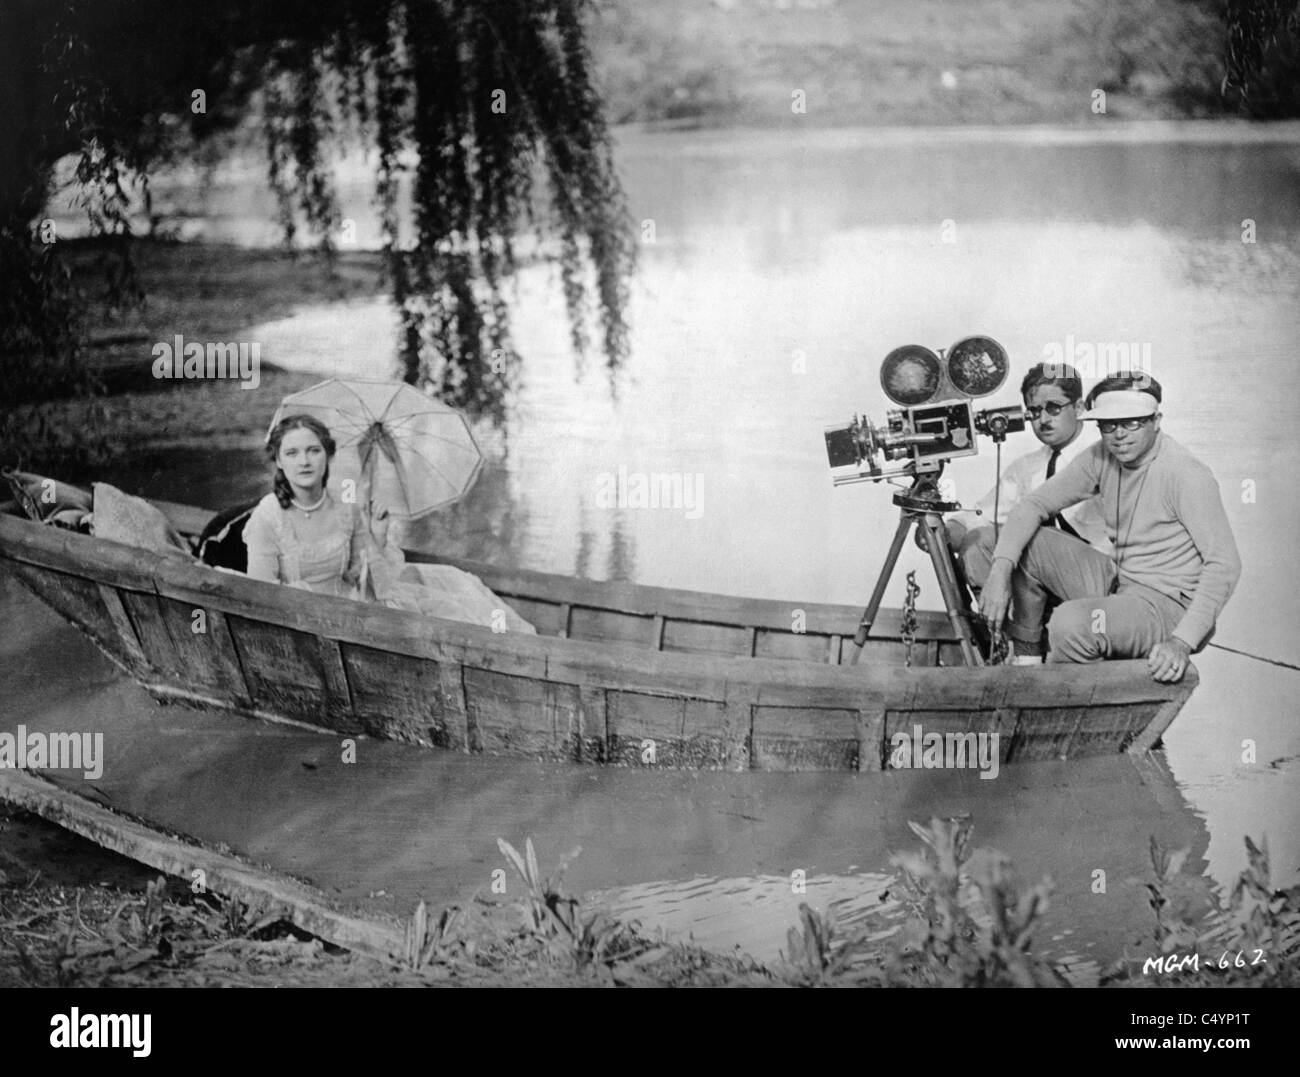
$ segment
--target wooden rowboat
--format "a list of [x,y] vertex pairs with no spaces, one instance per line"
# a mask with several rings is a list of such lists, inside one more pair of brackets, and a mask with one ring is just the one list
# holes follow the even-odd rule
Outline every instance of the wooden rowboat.
[[[1082,666],[966,668],[946,614],[919,612],[912,666],[906,666],[900,611],[882,611],[858,666],[848,665],[859,608],[735,597],[579,579],[408,553],[410,561],[444,560],[474,573],[539,628],[535,638],[292,589],[25,520],[12,509],[0,516],[0,566],[90,637],[107,656],[160,700],[172,700],[349,735],[362,734],[462,752],[511,753],[597,764],[742,770],[888,770],[895,733],[996,733],[1001,764],[1152,749],[1198,682],[1194,668],[1176,686],[1152,682],[1141,660]],[[182,533],[196,535],[211,513],[157,502]]]

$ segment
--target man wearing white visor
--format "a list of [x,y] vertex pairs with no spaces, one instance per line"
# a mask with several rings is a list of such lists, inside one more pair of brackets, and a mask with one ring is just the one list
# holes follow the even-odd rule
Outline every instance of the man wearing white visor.
[[[1160,429],[1161,388],[1152,378],[1120,376],[1103,379],[1089,394],[1083,419],[1097,422],[1102,439],[1022,500],[1003,526],[980,602],[981,612],[999,626],[1010,612],[1006,630],[1020,662],[1042,653],[1042,622],[1049,596],[1060,601],[1048,625],[1048,662],[1089,662],[1112,658],[1146,658],[1149,672],[1156,681],[1175,682],[1182,678],[1191,655],[1203,648],[1240,575],[1240,560],[1215,479],[1208,468]],[[1114,555],[1109,556],[1044,524],[1066,508],[1098,495]]]

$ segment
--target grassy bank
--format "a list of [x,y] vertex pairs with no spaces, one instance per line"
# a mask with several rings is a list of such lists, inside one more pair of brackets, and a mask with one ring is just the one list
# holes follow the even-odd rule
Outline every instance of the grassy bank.
[[264,402],[303,389],[320,379],[311,374],[285,372],[263,363],[260,393],[246,394],[232,381],[167,381],[153,378],[153,346],[181,335],[187,340],[247,340],[250,327],[291,314],[300,305],[369,297],[385,293],[379,253],[343,252],[331,264],[315,254],[136,240],[131,255],[145,298],[142,304],[113,306],[108,287],[115,261],[101,243],[70,241],[63,246],[78,307],[83,316],[79,390],[67,395],[6,408],[0,415],[0,463],[77,479],[114,481],[113,474],[182,444],[219,450],[242,449],[257,452],[268,416],[251,405],[250,396]]
[[[928,826],[913,825],[922,847],[892,858],[910,915],[903,929],[882,942],[867,928],[842,925],[833,916],[803,905],[780,959],[768,964],[672,941],[583,905],[563,890],[562,875],[542,879],[529,843],[523,853],[499,842],[524,896],[512,902],[476,900],[422,921],[418,957],[401,965],[360,957],[215,895],[194,896],[184,884],[154,878],[142,867],[97,849],[28,814],[0,812],[0,986],[1070,986],[1058,969],[1034,953],[1034,937],[1050,897],[1050,883],[1019,884],[1008,861],[995,851],[969,848],[970,828],[963,820],[932,820]],[[1102,986],[1297,986],[1296,958],[1300,955],[1300,887],[1277,891],[1271,886],[1267,854],[1247,842],[1251,864],[1226,900],[1211,891],[1205,879],[1181,874],[1183,855],[1153,848],[1150,877],[1144,881],[1153,915],[1149,944],[1101,973]],[[1197,973],[1154,975],[1142,970],[1145,958],[1200,953],[1205,963]]]

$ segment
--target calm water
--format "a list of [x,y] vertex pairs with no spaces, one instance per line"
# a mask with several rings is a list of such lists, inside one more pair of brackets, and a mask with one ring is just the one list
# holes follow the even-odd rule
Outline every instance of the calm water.
[[[633,297],[633,355],[612,399],[598,358],[576,375],[556,277],[545,269],[526,272],[516,294],[516,342],[525,359],[526,384],[480,484],[462,504],[410,538],[417,544],[535,569],[799,601],[865,602],[897,517],[886,487],[867,484],[832,490],[824,460],[822,427],[864,412],[880,422],[888,405],[876,380],[880,359],[895,345],[915,341],[937,349],[975,332],[997,337],[1013,356],[1013,379],[987,403],[1013,403],[1019,373],[1066,343],[1148,345],[1152,372],[1165,387],[1165,431],[1191,448],[1216,473],[1246,568],[1220,623],[1218,643],[1300,663],[1295,536],[1300,533],[1300,501],[1290,477],[1300,444],[1294,401],[1300,398],[1300,133],[1294,127],[1246,141],[1204,129],[1093,141],[1066,133],[927,135],[885,133],[640,135],[623,139],[619,158],[635,219],[647,235]],[[1300,673],[1212,649],[1197,659],[1203,683],[1167,736],[1168,779],[1133,786],[1110,760],[1097,773],[1117,786],[1124,831],[1093,800],[1084,806],[1049,767],[998,789],[942,796],[948,809],[976,814],[976,840],[1048,856],[1030,837],[1050,821],[1058,875],[1110,856],[1140,873],[1147,835],[1170,825],[1187,836],[1210,879],[1227,885],[1245,862],[1241,835],[1267,836],[1277,875],[1293,879],[1300,862],[1300,725],[1296,721]],[[692,851],[687,821],[679,856],[648,872],[631,841],[585,881],[623,911],[681,933],[770,955],[793,922],[786,863],[767,854],[762,826],[748,833],[752,857],[721,856],[716,842]],[[232,337],[261,341],[267,361],[328,374],[390,375],[394,322],[385,302],[307,309],[276,324],[232,327]],[[812,827],[803,844],[820,873],[807,898],[858,914],[888,888],[891,873],[883,849],[868,857],[848,851],[857,835]],[[196,235],[261,243],[270,206],[233,170],[202,192],[182,185],[158,189],[193,210]],[[698,503],[653,509],[607,507],[600,492],[619,472],[691,476]],[[982,441],[980,454],[949,467],[960,497],[976,500],[994,478],[993,446]],[[927,560],[908,547],[886,602],[900,604],[904,572],[917,568],[924,607],[938,604]],[[358,161],[343,206],[364,243],[374,232]],[[1056,942],[1089,919],[1082,886],[1067,894]],[[798,779],[800,796],[835,798],[835,778]],[[936,801],[930,787],[898,810],[925,819]],[[531,821],[504,807],[501,826],[520,833]],[[1035,445],[1026,433],[1006,444],[1011,456]],[[888,828],[895,848],[909,843],[906,828]],[[636,833],[636,821],[610,819],[609,828]],[[1243,220],[1254,220],[1256,243],[1243,243]],[[254,402],[269,417],[276,400]]]

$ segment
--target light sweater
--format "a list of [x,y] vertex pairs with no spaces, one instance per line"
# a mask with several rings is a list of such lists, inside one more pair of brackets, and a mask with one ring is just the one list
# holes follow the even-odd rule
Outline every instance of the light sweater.
[[[953,514],[949,519],[969,530],[994,523],[995,494],[997,502],[997,524],[1004,525],[1013,509],[1027,496],[1046,481],[1046,472],[1053,450],[1048,446],[1040,443],[1036,448],[1016,458],[1003,469],[999,485],[989,491],[975,506],[979,511],[966,510]],[[1112,549],[1098,499],[1091,498],[1062,514],[1065,521],[1074,529],[1081,539],[1100,551],[1109,555]],[[1056,474],[1060,474],[1090,443],[1086,430],[1081,430],[1073,440],[1061,449],[1057,461]]]
[[1040,524],[1059,511],[1099,494],[1107,532],[1114,545],[1120,584],[1145,585],[1177,601],[1186,611],[1172,633],[1195,650],[1203,643],[1236,585],[1241,569],[1240,559],[1214,477],[1207,467],[1173,439],[1160,432],[1145,462],[1132,470],[1121,467],[1099,443],[1090,446],[1068,466],[1021,501],[1003,528],[994,555],[1016,563]]

